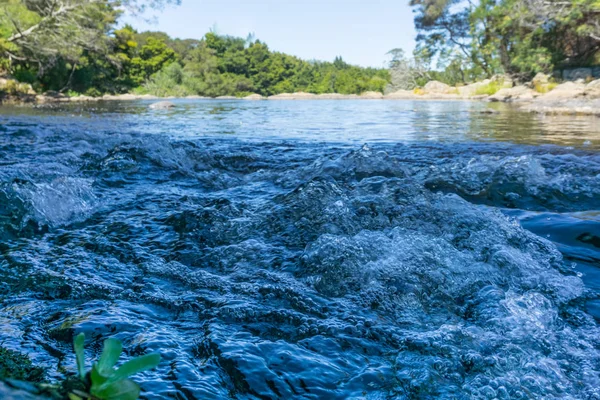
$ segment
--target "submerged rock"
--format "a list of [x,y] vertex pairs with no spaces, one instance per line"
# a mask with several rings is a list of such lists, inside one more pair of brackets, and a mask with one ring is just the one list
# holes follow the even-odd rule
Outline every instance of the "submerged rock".
[[539,99],[533,102],[525,104],[521,108],[522,110],[534,113],[541,114],[570,115],[593,115],[600,116],[600,99],[592,99],[586,100],[581,98],[579,99],[558,99],[553,101],[546,99]]
[[156,109],[154,110],[165,109],[170,109],[175,107],[176,105],[173,103],[169,101],[163,101],[155,103],[154,103],[149,106],[150,109]]
[[9,385],[4,382],[0,381],[0,398],[4,400],[51,400],[49,397],[41,395],[28,392],[28,391],[13,387]]

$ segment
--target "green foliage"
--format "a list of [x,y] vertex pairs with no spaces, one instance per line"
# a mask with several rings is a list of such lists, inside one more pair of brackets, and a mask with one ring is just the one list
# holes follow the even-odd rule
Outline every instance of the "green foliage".
[[478,86],[475,92],[475,95],[486,95],[490,96],[502,89],[502,86],[500,85],[496,82],[487,83],[489,84]]
[[377,91],[382,92],[390,81],[389,71],[371,68],[361,68],[347,64],[339,56],[333,63],[323,62],[308,62],[292,56],[277,52],[271,52],[267,45],[257,40],[253,41],[227,36],[219,36],[212,32],[205,35],[204,40],[194,43],[194,48],[182,47],[184,52],[178,55],[179,62],[168,65],[159,72],[151,76],[143,86],[143,92],[159,96],[174,96],[197,95],[216,97],[226,95],[242,96],[252,93],[258,93],[265,96],[282,93],[299,92],[356,94],[366,91]]
[[138,85],[141,84],[151,76],[170,64],[176,60],[176,55],[173,49],[169,48],[164,41],[153,37],[149,37],[146,45],[142,46],[137,56],[131,59],[131,71],[130,73],[134,83]]
[[548,92],[554,89],[558,84],[554,82],[545,83],[541,83],[537,82],[534,85],[534,90],[539,93],[543,94]]
[[481,0],[477,2],[461,2],[453,0],[411,0],[411,4],[415,9],[415,23],[418,33],[418,48],[427,52],[431,58],[440,61],[439,69],[452,73],[440,80],[450,83],[456,80],[457,68],[464,77],[463,82],[473,81],[500,73],[506,73],[522,79],[527,79],[539,72],[551,72],[555,67],[592,65],[600,58],[600,27],[598,23],[600,0],[577,0],[557,1],[535,0]]
[[74,338],[74,348],[76,355],[78,373],[81,380],[85,385],[85,391],[75,390],[69,393],[70,400],[80,400],[91,396],[95,399],[106,400],[134,400],[139,397],[140,389],[136,383],[129,379],[130,376],[156,367],[160,361],[160,354],[150,354],[135,358],[123,364],[115,370],[115,366],[122,352],[122,345],[120,341],[112,338],[105,340],[103,350],[97,363],[93,365],[91,371],[85,373],[84,342],[85,338],[83,332]]
[[[366,91],[384,91],[390,80],[390,73],[384,69],[365,68],[349,65],[339,56],[332,62],[309,62],[283,53],[271,51],[266,44],[252,38],[245,39],[208,32],[202,40],[189,39],[185,40],[173,39],[163,32],[136,32],[130,25],[111,31],[117,11],[108,6],[115,3],[108,2],[104,10],[95,9],[104,22],[94,30],[102,40],[96,40],[96,46],[80,47],[70,52],[59,51],[48,64],[16,59],[6,63],[11,73],[42,91],[52,90],[68,93],[81,93],[92,96],[99,96],[105,93],[123,93],[128,92],[145,93],[161,96],[180,96],[197,95],[213,97],[227,95],[244,96],[254,92],[265,96],[287,92],[302,92],[356,94]],[[25,0],[6,0],[21,8]],[[8,29],[4,36],[14,34],[14,30]],[[29,15],[26,8],[24,13],[31,17],[40,16],[35,13]],[[84,2],[93,0],[72,0]]]

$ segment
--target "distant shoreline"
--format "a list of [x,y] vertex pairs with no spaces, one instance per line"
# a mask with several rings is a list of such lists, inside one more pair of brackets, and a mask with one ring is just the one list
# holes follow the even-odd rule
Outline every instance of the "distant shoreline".
[[38,105],[42,104],[83,103],[110,101],[199,100],[279,101],[341,100],[400,100],[423,101],[461,101],[498,102],[514,104],[523,111],[542,114],[583,115],[600,116],[600,79],[587,83],[579,82],[565,82],[544,93],[537,92],[529,86],[522,85],[503,88],[491,95],[478,94],[477,88],[487,83],[481,82],[455,88],[433,81],[427,84],[423,90],[415,91],[401,90],[387,94],[376,92],[366,92],[360,95],[353,94],[349,95],[335,93],[317,94],[300,92],[279,94],[266,97],[257,94],[253,94],[245,97],[223,96],[215,97],[191,96],[183,97],[162,97],[150,95],[123,94],[115,95],[105,95],[101,97],[79,96],[71,97],[60,94],[46,95],[23,94],[8,96],[0,99],[2,104],[22,105],[27,104]]

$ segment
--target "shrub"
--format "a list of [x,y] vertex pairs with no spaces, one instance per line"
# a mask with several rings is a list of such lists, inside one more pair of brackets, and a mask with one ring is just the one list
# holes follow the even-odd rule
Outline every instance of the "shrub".
[[96,88],[89,88],[85,93],[86,96],[95,97],[101,97],[102,95],[102,93]]
[[553,82],[545,83],[545,84],[537,82],[534,85],[534,90],[539,93],[544,94],[554,89],[557,85],[557,83]]
[[500,85],[496,82],[487,83],[489,84],[478,86],[475,92],[475,95],[485,95],[490,96],[494,94],[499,91],[502,87],[501,85]]

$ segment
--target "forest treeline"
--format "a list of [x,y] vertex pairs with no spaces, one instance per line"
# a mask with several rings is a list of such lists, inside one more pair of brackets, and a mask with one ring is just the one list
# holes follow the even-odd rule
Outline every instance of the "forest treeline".
[[409,0],[416,14],[417,46],[411,55],[398,48],[390,52],[391,61],[388,69],[366,68],[350,65],[339,56],[332,62],[308,61],[269,49],[268,45],[252,37],[238,38],[209,32],[200,39],[178,39],[161,32],[138,32],[130,26],[120,27],[117,20],[125,13],[143,16],[170,3],[177,4],[180,0],[0,0],[0,72],[32,85],[37,92],[54,91],[92,95],[133,92],[167,96],[201,95],[206,96],[259,94],[269,95],[287,92],[299,92],[356,94],[366,91],[383,91],[386,87],[411,89],[431,80],[439,80],[452,85],[476,81],[498,74],[507,74],[516,80],[525,80],[540,72],[550,73],[557,68],[600,65],[600,0]]
[[96,96],[106,93],[123,93],[132,91],[162,96],[182,96],[191,95],[212,96],[231,95],[242,96],[252,93],[267,95],[289,92],[300,92],[357,94],[367,91],[383,91],[391,78],[387,69],[366,68],[350,65],[338,57],[333,62],[307,61],[283,53],[271,51],[267,44],[250,36],[245,39],[208,32],[200,39],[175,39],[162,32],[138,32],[130,26],[117,28],[117,21],[125,7],[131,12],[143,12],[146,7],[162,5],[160,1],[54,0],[0,0],[3,4],[0,14],[0,49],[3,54],[0,67],[22,82],[31,83],[37,92],[52,90]]
[[518,81],[527,81],[539,72],[549,74],[557,70],[579,67],[600,66],[600,0],[409,0],[415,14],[416,48],[413,54],[406,54],[400,49],[391,50],[392,59],[391,64],[392,80],[401,87],[410,88],[430,80],[438,80],[452,85],[489,78],[497,74],[505,74]]

